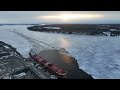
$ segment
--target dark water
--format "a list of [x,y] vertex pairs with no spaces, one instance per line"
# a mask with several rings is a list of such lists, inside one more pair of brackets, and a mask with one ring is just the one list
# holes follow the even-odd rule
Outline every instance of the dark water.
[[56,65],[61,68],[64,68],[67,72],[67,79],[92,79],[92,77],[86,73],[81,69],[80,70],[77,62],[77,60],[76,60],[72,57],[67,56],[65,55],[59,54],[57,50],[45,50],[39,53],[39,55],[43,58],[47,60],[47,61],[52,63]]

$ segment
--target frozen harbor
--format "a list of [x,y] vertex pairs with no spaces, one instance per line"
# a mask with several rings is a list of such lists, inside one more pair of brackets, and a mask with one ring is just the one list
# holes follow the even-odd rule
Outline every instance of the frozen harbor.
[[26,25],[14,25],[16,26],[8,25],[2,25],[4,26],[0,26],[0,41],[3,41],[14,46],[23,56],[27,57],[31,46],[32,41],[29,40],[11,31],[14,31],[23,34],[24,36],[32,38],[36,43],[32,42],[35,43],[32,45],[38,44],[45,49],[51,49],[52,47],[59,48],[66,48],[69,53],[76,58],[80,68],[82,69],[93,76],[93,78],[100,79],[120,79],[120,41],[120,37],[99,36],[80,35],[72,34],[71,35],[67,34],[50,33],[38,32],[36,32],[27,30]]

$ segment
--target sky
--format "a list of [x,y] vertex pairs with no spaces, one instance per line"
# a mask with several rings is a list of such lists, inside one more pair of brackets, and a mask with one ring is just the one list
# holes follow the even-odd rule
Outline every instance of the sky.
[[38,24],[55,23],[69,23],[86,24],[119,24],[120,22],[120,11],[0,11],[0,24]]

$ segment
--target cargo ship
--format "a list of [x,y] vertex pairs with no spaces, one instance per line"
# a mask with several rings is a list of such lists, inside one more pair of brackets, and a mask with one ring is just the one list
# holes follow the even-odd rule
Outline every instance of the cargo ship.
[[54,64],[51,63],[39,56],[35,54],[33,55],[30,51],[29,54],[32,59],[36,61],[43,66],[43,68],[47,70],[49,72],[55,75],[59,78],[66,78],[66,75],[67,73],[64,69],[60,68]]

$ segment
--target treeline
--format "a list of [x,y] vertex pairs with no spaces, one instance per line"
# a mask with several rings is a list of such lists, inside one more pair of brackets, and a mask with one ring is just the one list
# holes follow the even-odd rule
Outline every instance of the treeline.
[[[109,35],[103,32],[109,32],[110,34],[110,36],[119,36],[120,34],[120,30],[119,32],[120,29],[120,25],[116,25],[112,24],[110,25],[106,25],[92,24],[54,24],[50,25],[36,26],[29,27],[26,29],[33,31],[47,32],[51,32],[64,33],[71,34],[76,33],[80,34],[95,35],[103,35],[107,36]],[[59,27],[62,29],[48,29],[43,27]],[[110,31],[110,29],[119,29],[118,31]]]

